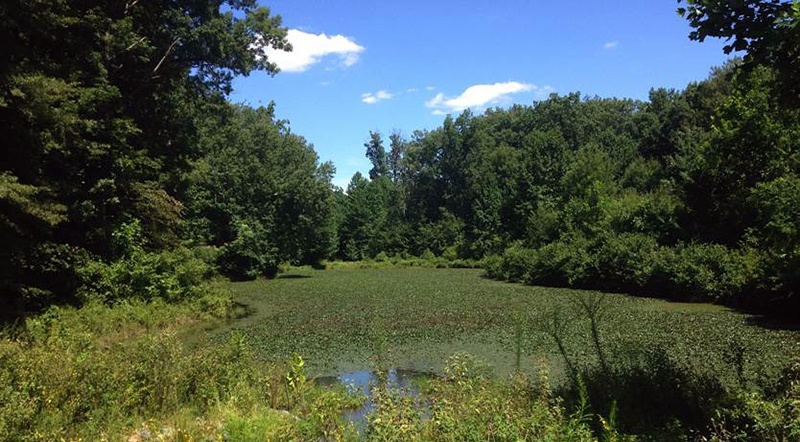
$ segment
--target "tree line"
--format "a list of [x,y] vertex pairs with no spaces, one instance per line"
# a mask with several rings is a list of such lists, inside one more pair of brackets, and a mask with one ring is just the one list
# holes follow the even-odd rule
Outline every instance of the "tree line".
[[482,259],[490,276],[536,284],[579,287],[639,293],[679,300],[718,301],[753,307],[767,307],[792,302],[797,285],[800,190],[797,135],[800,124],[798,110],[782,104],[773,69],[761,66],[745,73],[736,59],[683,90],[652,89],[648,101],[583,97],[578,94],[556,95],[532,105],[490,110],[477,116],[467,111],[431,131],[414,133],[408,141],[392,134],[391,155],[385,155],[380,135],[371,132],[366,152],[373,164],[369,180],[357,173],[340,199],[339,259],[361,259],[381,253],[433,254],[453,258]]
[[792,315],[800,308],[800,179],[800,93],[797,88],[800,65],[800,7],[797,2],[690,0],[677,11],[694,27],[689,38],[701,41],[708,37],[727,38],[726,52],[743,51],[744,55],[714,69],[707,79],[688,85],[684,90],[652,89],[647,101],[585,97],[574,93],[508,109],[491,109],[478,116],[468,110],[431,131],[416,131],[407,139],[396,133],[390,135],[388,150],[380,133],[371,132],[365,148],[372,166],[368,179],[356,173],[345,192],[339,192],[338,258],[352,260],[375,257],[381,254],[433,254],[449,258],[483,259],[488,276],[527,283],[620,291],[681,300],[703,300]]
[[797,3],[768,0],[737,3],[689,0],[680,11],[694,28],[690,38],[728,37],[727,51],[743,51],[746,55],[714,70],[707,79],[678,90],[653,89],[647,101],[559,95],[529,105],[448,116],[439,128],[409,134],[371,132],[364,146],[372,167],[367,176],[356,173],[345,190],[332,187],[333,163],[321,163],[312,146],[275,115],[274,105],[256,108],[228,103],[232,77],[258,70],[276,73],[263,48],[291,49],[279,18],[253,0],[180,2],[13,0],[0,4],[0,35],[4,42],[0,65],[0,136],[5,148],[0,160],[0,286],[4,316],[13,317],[57,303],[79,303],[95,298],[108,302],[129,297],[180,299],[192,296],[195,284],[215,271],[237,280],[275,275],[282,263],[317,265],[326,259],[356,260],[407,255],[482,260],[489,276],[532,283],[616,290],[680,299],[709,300],[778,311],[796,310],[800,263],[800,147]]

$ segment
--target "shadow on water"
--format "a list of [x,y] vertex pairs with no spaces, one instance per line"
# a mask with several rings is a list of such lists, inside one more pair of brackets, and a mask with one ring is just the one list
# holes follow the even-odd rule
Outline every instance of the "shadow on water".
[[765,329],[774,330],[795,331],[800,331],[800,320],[794,317],[790,318],[777,316],[757,315],[754,315],[747,318],[746,321],[749,325],[760,327]]
[[[343,385],[352,392],[365,395],[367,399],[361,407],[344,411],[343,415],[346,421],[353,424],[360,434],[364,433],[368,425],[367,417],[376,407],[370,395],[371,389],[380,385],[381,379],[375,372],[368,370],[359,370],[336,376],[329,376],[316,378],[317,383],[324,386],[330,386]],[[417,399],[420,395],[420,381],[434,377],[431,373],[414,370],[396,368],[388,371],[385,381],[384,387],[398,392],[402,395]]]
[[276,279],[307,279],[312,277],[310,275],[298,274],[281,274],[276,277]]

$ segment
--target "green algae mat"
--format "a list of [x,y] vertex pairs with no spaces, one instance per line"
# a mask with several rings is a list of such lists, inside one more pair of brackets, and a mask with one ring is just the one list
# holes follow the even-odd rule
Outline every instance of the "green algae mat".
[[[598,362],[597,345],[609,361],[625,352],[655,350],[691,366],[731,377],[772,377],[789,358],[800,356],[800,333],[786,328],[763,327],[758,318],[713,305],[673,303],[661,300],[598,292],[528,286],[483,279],[481,270],[459,269],[360,269],[316,270],[301,268],[282,273],[277,279],[225,284],[250,313],[208,332],[212,339],[224,339],[232,333],[241,333],[263,359],[284,361],[296,354],[303,356],[311,373],[318,376],[331,375],[372,368],[375,364],[423,372],[440,373],[449,356],[461,351],[480,357],[501,374],[517,369],[534,374],[545,363],[554,379],[564,378],[566,364],[592,364]],[[588,309],[594,311],[596,334],[593,334]]]

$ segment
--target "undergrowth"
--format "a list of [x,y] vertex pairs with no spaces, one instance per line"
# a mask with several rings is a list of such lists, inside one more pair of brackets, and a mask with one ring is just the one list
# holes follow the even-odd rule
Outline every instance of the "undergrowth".
[[52,308],[40,316],[29,318],[23,327],[5,331],[0,347],[0,441],[105,440],[279,440],[316,439],[331,434],[347,435],[351,431],[340,415],[342,409],[359,405],[361,400],[342,389],[332,390],[319,388],[308,382],[287,382],[287,375],[297,363],[267,364],[257,359],[242,335],[233,335],[227,343],[198,342],[190,346],[180,340],[179,331],[189,325],[214,318],[198,304],[130,301],[113,306],[90,304],[82,308]]

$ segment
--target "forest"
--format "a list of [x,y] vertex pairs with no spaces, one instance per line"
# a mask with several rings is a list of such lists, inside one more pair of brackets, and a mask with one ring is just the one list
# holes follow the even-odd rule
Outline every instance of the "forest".
[[[291,49],[281,19],[253,0],[150,1],[10,0],[0,4],[0,140],[0,315],[6,341],[0,354],[0,378],[9,389],[0,398],[36,402],[37,388],[23,386],[27,364],[37,365],[26,349],[53,339],[53,315],[67,323],[83,309],[101,309],[109,322],[116,311],[137,306],[157,319],[191,305],[191,316],[224,320],[241,313],[230,294],[218,288],[221,277],[231,281],[271,280],[291,268],[361,264],[481,268],[488,278],[534,286],[595,290],[676,301],[713,303],[777,321],[796,320],[800,310],[800,6],[797,2],[770,0],[687,0],[677,2],[693,40],[725,38],[729,62],[681,90],[653,87],[646,101],[558,93],[530,104],[449,115],[434,130],[364,134],[364,152],[372,167],[366,175],[355,173],[345,190],[332,185],[336,165],[320,160],[312,145],[280,118],[280,102],[258,107],[229,102],[234,77],[257,71],[279,74],[263,48]],[[773,438],[718,433],[718,440],[800,440],[796,377],[786,400],[787,432]],[[0,440],[47,440],[47,436],[24,436],[43,409],[39,403],[27,417],[2,417]],[[616,440],[597,423],[550,440]],[[321,425],[288,438],[336,439]],[[553,412],[549,426],[582,425]],[[294,359],[292,388],[306,381]],[[114,326],[96,324],[87,329],[110,333]],[[289,409],[303,403],[298,398],[280,406]],[[729,423],[748,416],[732,412]],[[229,385],[217,379],[216,394]],[[370,437],[383,439],[378,425]]]

